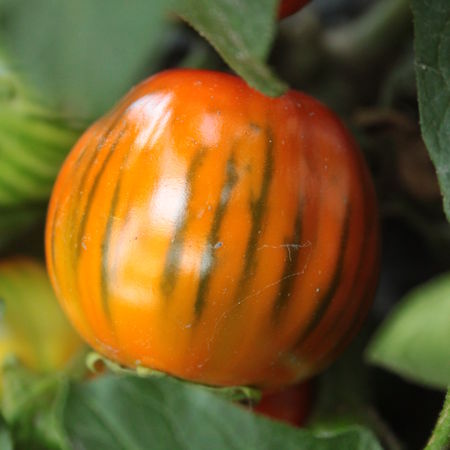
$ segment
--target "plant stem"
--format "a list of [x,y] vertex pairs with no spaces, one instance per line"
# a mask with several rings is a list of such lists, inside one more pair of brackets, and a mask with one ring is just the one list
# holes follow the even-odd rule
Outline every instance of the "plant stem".
[[430,438],[424,450],[445,450],[450,448],[450,388],[449,388],[446,395],[443,408],[441,412],[438,420]]
[[401,41],[401,36],[412,26],[412,17],[408,0],[380,0],[369,11],[348,24],[334,28],[324,34],[324,46],[331,55],[340,59],[344,59],[359,66],[382,57],[384,53],[390,50],[393,44]]

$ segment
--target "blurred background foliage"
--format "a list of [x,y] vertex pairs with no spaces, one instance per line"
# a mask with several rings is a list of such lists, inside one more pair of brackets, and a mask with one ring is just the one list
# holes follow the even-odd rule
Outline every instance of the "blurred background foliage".
[[[325,424],[360,423],[374,429],[385,448],[423,448],[442,405],[445,385],[450,382],[450,323],[448,275],[412,293],[397,305],[408,292],[450,269],[450,229],[442,209],[442,198],[435,172],[424,143],[419,125],[411,10],[408,0],[316,0],[291,18],[275,23],[277,0],[250,2],[246,11],[222,9],[208,8],[205,1],[172,2],[173,7],[209,40],[204,39],[179,16],[167,10],[165,0],[65,0],[0,0],[0,255],[4,261],[16,254],[32,256],[43,262],[43,230],[46,208],[52,185],[62,161],[83,129],[107,110],[135,83],[165,68],[192,67],[231,71],[213,47],[218,48],[227,62],[251,84],[269,93],[281,93],[284,83],[315,96],[335,110],[352,129],[371,168],[379,198],[383,237],[382,273],[377,297],[366,327],[345,356],[317,380],[318,394],[310,425],[319,429]],[[241,33],[246,47],[240,50],[227,47],[227,29],[217,29],[217,17],[226,17],[225,25]],[[224,34],[225,51],[215,34]],[[398,373],[374,367],[369,360]],[[0,276],[0,296],[6,285]],[[251,26],[245,22],[255,15]]]

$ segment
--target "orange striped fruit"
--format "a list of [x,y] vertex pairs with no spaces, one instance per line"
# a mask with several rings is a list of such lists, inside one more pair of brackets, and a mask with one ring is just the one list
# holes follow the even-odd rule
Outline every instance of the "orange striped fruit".
[[280,19],[292,15],[308,3],[311,0],[282,0],[279,7],[279,12],[278,14]]
[[278,98],[269,98],[249,88],[241,79],[227,74],[193,70],[174,70],[161,73],[136,86],[114,109],[85,132],[67,158],[58,177],[50,203],[46,233],[47,266],[58,298],[77,330],[96,351],[129,367],[145,366],[191,380],[214,385],[253,385],[267,387],[289,384],[313,374],[330,362],[348,343],[361,324],[372,299],[376,283],[378,259],[378,231],[376,203],[372,181],[357,146],[336,116],[313,98],[293,90]]

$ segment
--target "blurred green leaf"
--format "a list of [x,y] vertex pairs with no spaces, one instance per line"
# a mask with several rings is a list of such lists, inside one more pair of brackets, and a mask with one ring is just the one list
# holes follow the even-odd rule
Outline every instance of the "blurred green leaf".
[[448,220],[450,221],[450,75],[450,10],[448,0],[436,0],[430,1],[412,0],[415,28],[416,74],[417,78],[419,106],[422,134],[435,167],[444,198],[444,207]]
[[18,422],[24,421],[25,417],[29,415],[32,410],[33,412],[42,401],[42,395],[48,391],[48,387],[54,384],[53,378],[50,384],[47,379],[41,377],[25,368],[15,357],[10,356],[2,362],[2,379],[3,391],[1,397],[1,404],[2,414],[8,424],[12,426]]
[[0,113],[0,206],[8,206],[28,204],[32,202],[40,202],[44,204],[50,195],[53,184],[61,165],[74,142],[78,136],[78,132],[71,129],[58,120],[41,115],[30,114],[26,112],[17,112],[9,108],[1,108]]
[[371,432],[361,427],[344,427],[339,430],[323,430],[319,432],[298,429],[260,417],[226,401],[200,388],[191,386],[170,378],[141,379],[135,377],[105,376],[87,384],[73,385],[69,392],[64,413],[64,424],[73,447],[87,450],[108,449],[138,449],[182,450],[186,449],[207,450],[298,449],[307,450],[342,449],[377,450],[381,449]]
[[414,290],[406,296],[382,325],[376,334],[368,348],[367,353],[368,359],[373,363],[384,367],[414,381],[439,388],[446,388],[450,381],[450,273],[447,273]]
[[4,422],[3,418],[0,417],[0,449],[3,450],[13,450],[13,444],[11,435],[9,430]]
[[67,438],[61,424],[61,405],[64,404],[68,383],[67,379],[56,373],[41,375],[34,374],[26,368],[17,360],[10,357],[3,365],[3,380],[4,390],[1,400],[2,413],[19,447],[24,449],[43,450],[69,450],[70,448],[67,444]]
[[222,0],[172,0],[174,9],[215,47],[227,64],[252,87],[268,95],[274,96],[282,94],[287,88],[285,84],[276,78],[264,62],[270,50],[276,29],[276,15],[278,4],[278,0],[248,0],[244,1]]
[[121,0],[68,0],[64,1],[46,0],[13,0],[0,2],[0,14],[2,18],[2,37],[8,51],[15,59],[21,71],[29,75],[29,80],[41,89],[45,98],[60,111],[66,115],[91,119],[103,113],[135,83],[139,80],[165,48],[161,43],[164,24],[162,17],[164,0],[132,0],[125,2]]
[[30,88],[24,85],[20,77],[11,69],[11,65],[5,56],[0,54],[0,248],[45,216],[46,204],[54,181],[62,163],[79,133],[40,104]]
[[58,303],[49,281],[44,265],[29,258],[17,258],[0,261],[0,297],[3,301],[3,309],[0,319],[0,326],[4,329],[4,333],[0,336],[0,343],[4,348],[0,353],[0,363],[8,349],[25,362],[27,366],[37,371],[50,371],[62,368],[68,360],[74,356],[81,348],[81,340],[69,324]]

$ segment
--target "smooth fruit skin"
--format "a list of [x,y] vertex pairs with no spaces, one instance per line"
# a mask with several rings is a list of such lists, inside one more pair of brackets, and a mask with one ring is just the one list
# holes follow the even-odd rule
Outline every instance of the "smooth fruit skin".
[[279,11],[278,15],[280,19],[284,18],[293,14],[307,4],[311,0],[282,0],[279,7]]
[[278,98],[269,98],[249,88],[240,78],[222,73],[193,70],[171,70],[155,75],[134,88],[114,109],[85,132],[68,157],[58,177],[49,206],[46,234],[47,266],[58,298],[74,325],[89,344],[99,352],[127,366],[146,366],[186,379],[213,385],[251,385],[270,387],[289,384],[314,374],[336,357],[356,333],[370,305],[376,285],[379,254],[377,210],[372,182],[356,144],[337,117],[320,103],[306,95],[293,90]]

